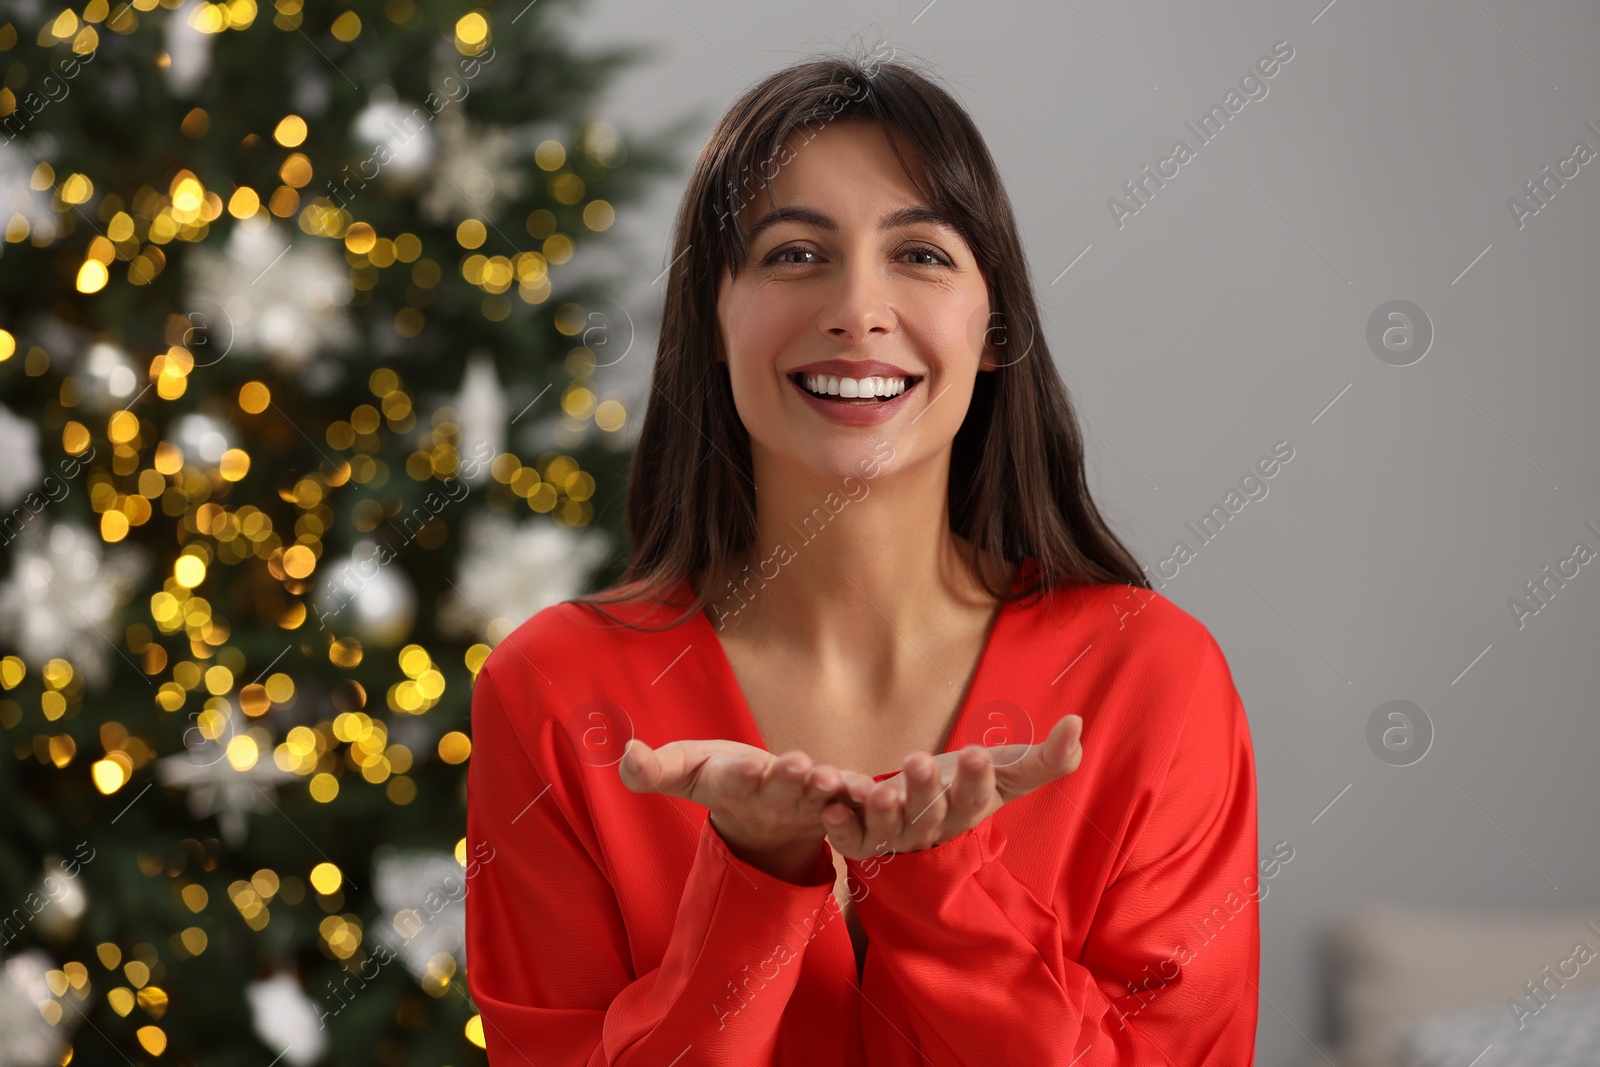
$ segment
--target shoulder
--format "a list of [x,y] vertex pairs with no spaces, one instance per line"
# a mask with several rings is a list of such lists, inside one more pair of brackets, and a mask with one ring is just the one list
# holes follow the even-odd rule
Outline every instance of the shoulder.
[[1057,607],[1047,628],[1065,645],[1060,654],[1081,653],[1081,658],[1061,685],[1078,676],[1066,696],[1075,706],[1085,707],[1085,736],[1138,736],[1140,744],[1118,748],[1109,758],[1122,774],[1133,780],[1169,781],[1176,771],[1183,793],[1243,789],[1253,760],[1248,720],[1223,649],[1206,625],[1160,592],[1123,584],[1074,587]]
[[1099,637],[1108,654],[1104,661],[1107,670],[1115,672],[1117,684],[1132,691],[1145,690],[1147,723],[1153,734],[1163,735],[1220,755],[1248,743],[1246,716],[1224,652],[1209,628],[1200,620],[1155,590],[1122,585],[1097,587],[1093,602],[1104,617],[1098,623]]
[[682,613],[683,606],[637,599],[602,605],[600,609],[578,600],[567,600],[545,607],[523,622],[495,646],[479,670],[492,674],[503,688],[515,680],[548,685],[625,664],[653,649],[664,630],[653,632],[633,627],[664,627]]
[[1198,619],[1155,590],[1119,583],[1098,583],[1056,587],[1031,608],[1035,632],[1046,640],[1095,642],[1121,662],[1137,661],[1142,664],[1166,664],[1179,669],[1197,666],[1204,657],[1221,652],[1210,630]]
[[1092,706],[1103,721],[1117,720],[1148,739],[1177,738],[1199,706],[1199,715],[1222,714],[1235,692],[1221,648],[1205,624],[1158,591],[1117,583],[1073,585],[1056,589],[1022,612],[1025,622],[1012,646],[1012,662],[1018,671],[1037,673],[1048,691],[1071,706]]
[[[585,768],[613,766],[621,756],[621,746],[637,733],[641,722],[676,713],[650,684],[683,648],[682,629],[638,630],[608,618],[581,602],[568,600],[546,607],[530,617],[494,646],[478,669],[473,690],[471,716],[474,736],[505,741],[512,737],[548,780],[560,785],[564,797],[576,797]],[[683,610],[647,610],[635,601],[604,606],[611,617],[634,625],[664,627]]]

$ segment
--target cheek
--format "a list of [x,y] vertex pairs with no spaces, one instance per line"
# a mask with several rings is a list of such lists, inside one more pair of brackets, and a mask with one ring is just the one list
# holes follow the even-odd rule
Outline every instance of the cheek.
[[902,327],[913,327],[946,372],[975,372],[986,341],[991,339],[999,320],[990,316],[988,301],[945,292],[928,294],[929,298],[902,306]]
[[731,294],[718,311],[729,380],[735,403],[747,425],[761,421],[759,412],[773,403],[776,395],[774,367],[783,347],[786,335],[780,310],[771,300],[762,300],[759,294]]
[[1001,347],[1006,341],[1001,315],[992,313],[987,299],[969,306],[964,326],[965,356],[976,366],[986,346]]
[[781,340],[785,317],[782,303],[758,292],[750,293],[732,293],[724,303],[721,319],[724,340],[730,359],[745,365],[763,359],[776,350]]
[[756,383],[777,379],[776,368],[785,353],[799,351],[807,332],[814,329],[815,309],[801,306],[778,290],[757,290],[748,293],[730,294],[722,307],[719,317],[730,376],[737,391],[743,383]]

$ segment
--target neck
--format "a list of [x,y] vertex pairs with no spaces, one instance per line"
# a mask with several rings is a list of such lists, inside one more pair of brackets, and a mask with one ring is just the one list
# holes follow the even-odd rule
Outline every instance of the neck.
[[[825,476],[754,456],[758,532],[754,546],[720,575],[707,577],[714,601],[707,613],[721,634],[779,643],[808,650],[815,661],[861,660],[891,663],[915,652],[919,636],[941,633],[953,621],[995,606],[964,557],[968,544],[950,529],[947,510],[949,452],[913,467],[873,464],[871,478],[851,467],[838,476]],[[1011,570],[989,561],[1001,578]]]

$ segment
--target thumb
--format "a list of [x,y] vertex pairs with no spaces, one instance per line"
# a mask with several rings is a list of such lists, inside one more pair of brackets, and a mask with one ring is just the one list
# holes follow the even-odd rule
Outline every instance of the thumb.
[[1057,721],[1043,742],[1025,747],[1023,756],[1011,763],[995,766],[995,785],[1003,803],[1014,801],[1075,770],[1083,755],[1079,743],[1082,725],[1082,716],[1068,715]]
[[1063,775],[1075,769],[1081,757],[1081,747],[1080,743],[1083,721],[1081,716],[1074,714],[1063,717],[1052,729],[1041,748],[1041,762],[1052,777]]
[[661,758],[638,738],[633,738],[625,745],[623,757],[619,763],[619,775],[625,786],[634,792],[656,792],[662,773]]
[[696,794],[704,788],[700,783],[702,771],[710,758],[720,753],[723,743],[715,740],[691,739],[667,742],[659,749],[653,749],[637,738],[632,738],[626,747],[618,769],[626,786],[636,792],[655,792],[704,804]]

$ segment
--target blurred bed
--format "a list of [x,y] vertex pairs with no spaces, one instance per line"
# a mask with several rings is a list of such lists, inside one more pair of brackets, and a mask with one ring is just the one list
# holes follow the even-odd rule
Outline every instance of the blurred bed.
[[1600,1067],[1600,905],[1556,911],[1475,911],[1375,905],[1354,915],[1334,929],[1330,945],[1331,997],[1338,1037],[1336,1046],[1309,1053],[1304,1065],[1354,1067]]

